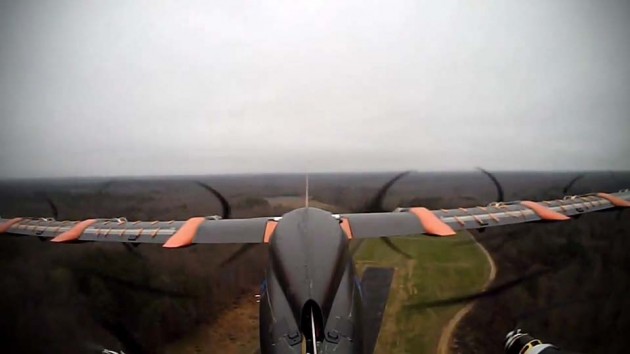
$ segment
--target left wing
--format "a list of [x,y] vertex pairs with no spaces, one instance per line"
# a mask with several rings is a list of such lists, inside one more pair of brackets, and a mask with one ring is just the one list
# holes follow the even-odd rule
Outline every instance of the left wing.
[[91,219],[80,221],[58,221],[48,218],[26,218],[0,219],[0,233],[19,235],[35,236],[57,242],[97,241],[108,242],[149,243],[163,244],[163,247],[172,248],[182,247],[202,243],[261,243],[268,239],[275,225],[274,218],[231,219],[224,220],[212,217],[197,217],[182,221],[140,221],[130,222],[123,218],[111,219]]

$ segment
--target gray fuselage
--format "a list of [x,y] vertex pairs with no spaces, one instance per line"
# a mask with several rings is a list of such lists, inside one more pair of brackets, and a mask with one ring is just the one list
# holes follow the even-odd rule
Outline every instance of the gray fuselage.
[[317,353],[363,353],[363,341],[361,315],[361,290],[355,274],[354,264],[348,248],[348,238],[341,228],[338,218],[328,212],[314,208],[302,208],[287,213],[280,219],[270,241],[270,260],[261,290],[260,307],[260,335],[261,353],[301,353],[304,347],[308,353],[314,352],[312,337],[314,332],[317,344]]

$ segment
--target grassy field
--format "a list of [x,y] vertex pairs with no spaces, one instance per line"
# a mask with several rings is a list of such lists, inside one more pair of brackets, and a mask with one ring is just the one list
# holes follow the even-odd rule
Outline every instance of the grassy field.
[[[488,278],[490,271],[490,266],[485,256],[477,244],[470,241],[472,236],[467,232],[463,232],[454,237],[446,238],[423,237],[413,238],[398,238],[392,241],[415,259],[409,260],[393,252],[378,239],[362,241],[355,255],[357,267],[360,273],[367,266],[383,266],[392,267],[396,269],[381,331],[376,348],[376,354],[415,353],[413,354],[434,353],[443,328],[447,323],[464,304],[428,309],[423,309],[415,304],[471,293],[482,289]],[[185,354],[198,354],[211,353],[219,347],[224,353],[249,354],[256,350],[258,343],[258,309],[252,295],[225,313],[211,326],[204,326],[190,336],[170,346],[166,352]],[[233,326],[238,326],[240,333],[247,333],[247,336],[234,336]]]
[[482,289],[490,273],[490,265],[478,245],[472,242],[464,242],[472,237],[469,233],[465,232],[451,238],[436,238],[430,237],[412,238],[398,238],[393,242],[415,258],[408,260],[390,250],[379,240],[369,240],[362,243],[355,257],[360,272],[368,265],[394,267],[396,270],[389,299],[375,353],[435,353],[442,329],[464,304],[430,309],[412,305],[474,292]]

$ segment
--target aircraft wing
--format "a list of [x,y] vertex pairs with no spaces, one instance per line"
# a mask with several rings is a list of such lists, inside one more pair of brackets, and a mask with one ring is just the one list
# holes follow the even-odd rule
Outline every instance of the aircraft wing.
[[[393,212],[379,213],[355,213],[338,215],[341,227],[349,238],[369,238],[416,235],[421,234],[439,236],[454,235],[457,230],[474,229],[529,222],[547,222],[569,220],[571,216],[620,207],[630,207],[630,192],[626,190],[614,194],[600,193],[566,197],[562,199],[538,202],[526,201],[518,201],[466,208],[431,210],[422,207],[400,208]],[[196,244],[237,243],[267,243],[272,237],[278,218],[269,217],[245,219],[219,219],[211,217],[196,217],[183,221],[128,221],[123,218],[113,219],[91,219],[79,221],[59,221],[48,218],[26,218],[0,219],[0,234],[34,236],[56,242],[91,242],[157,243],[167,248],[185,247]]]
[[422,207],[400,208],[393,212],[383,213],[345,214],[340,215],[342,226],[349,238],[369,238],[416,235],[421,234],[440,236],[448,236],[453,235],[459,230],[474,229],[530,222],[551,222],[569,220],[571,216],[614,208],[630,207],[630,193],[627,189],[616,193],[597,193],[566,197],[562,199],[538,202],[528,201],[516,201],[504,203],[491,203],[490,205],[465,208],[430,210]]
[[0,233],[19,235],[35,236],[57,242],[75,242],[90,241],[113,242],[142,243],[154,243],[161,244],[167,248],[185,247],[193,244],[214,243],[262,243],[273,230],[275,223],[272,218],[230,219],[225,220],[213,218],[196,217],[183,221],[128,221],[123,218],[113,219],[91,219],[80,221],[58,221],[48,218],[26,218],[0,219]]

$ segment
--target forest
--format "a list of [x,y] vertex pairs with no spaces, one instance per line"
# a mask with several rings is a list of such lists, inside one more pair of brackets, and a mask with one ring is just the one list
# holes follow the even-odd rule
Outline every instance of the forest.
[[[98,352],[99,348],[124,349],[132,353],[160,353],[201,326],[211,326],[225,311],[238,306],[253,295],[262,279],[267,258],[264,245],[256,246],[234,261],[226,262],[237,249],[237,244],[167,250],[151,245],[124,247],[119,244],[91,244],[59,245],[28,238],[2,236],[0,240],[0,343],[21,353],[57,352],[72,353]],[[511,226],[472,234],[490,252],[499,272],[485,295],[448,299],[424,305],[437,307],[475,299],[476,305],[457,327],[451,347],[453,353],[501,353],[504,334],[517,325],[542,339],[572,350],[588,353],[619,353],[625,348],[623,335],[630,327],[630,279],[630,211],[615,211],[585,215],[563,223]],[[220,191],[230,201],[233,217],[278,216],[296,207],[304,194],[304,176],[295,174],[273,174],[99,179],[9,180],[0,182],[0,213],[3,217],[24,216],[50,217],[55,213],[60,220],[125,217],[129,220],[160,220],[185,219],[192,216],[221,214],[221,207],[217,199],[194,182],[201,181]],[[413,173],[400,180],[387,195],[386,206],[392,210],[398,206],[425,206],[432,209],[486,204],[497,199],[495,187],[483,173]],[[332,212],[351,212],[367,201],[393,173],[316,174],[311,176],[311,197]],[[578,173],[495,173],[509,200],[538,200],[562,197],[564,188]],[[568,192],[572,194],[600,191],[613,192],[630,185],[630,173],[590,172],[572,184]],[[237,341],[243,336],[236,321],[229,341]],[[208,347],[221,346],[222,340],[204,342]]]

